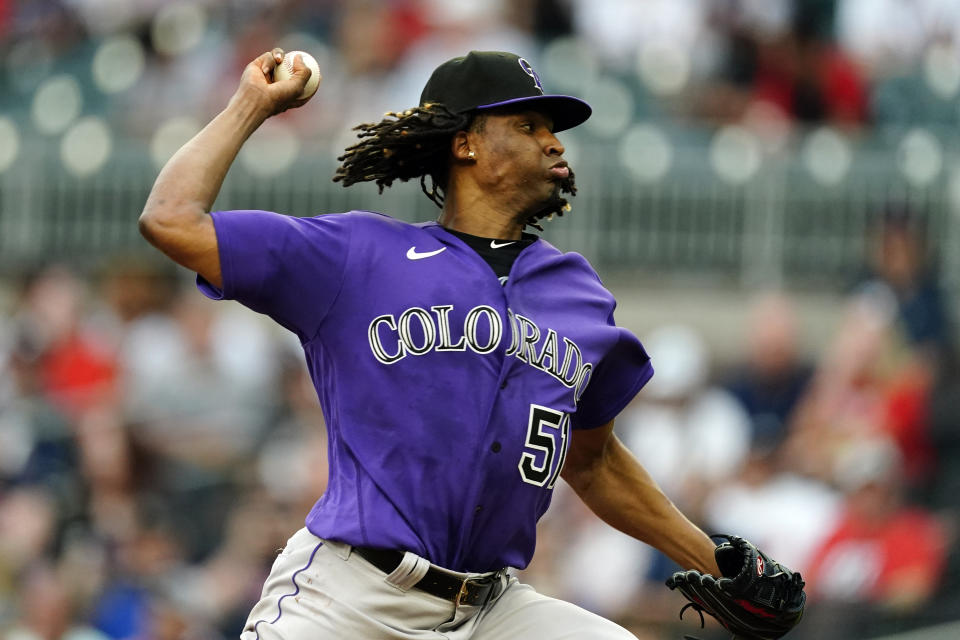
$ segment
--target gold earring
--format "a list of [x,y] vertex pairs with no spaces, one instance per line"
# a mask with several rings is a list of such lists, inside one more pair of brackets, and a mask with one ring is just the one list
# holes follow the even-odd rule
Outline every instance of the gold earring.
[[468,152],[467,156],[471,159],[475,159],[476,156],[475,151],[472,150]]

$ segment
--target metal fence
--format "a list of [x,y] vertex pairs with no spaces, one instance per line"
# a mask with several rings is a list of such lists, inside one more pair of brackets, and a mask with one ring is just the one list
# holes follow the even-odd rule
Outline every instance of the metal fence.
[[[579,189],[571,214],[549,224],[545,236],[562,248],[582,252],[602,270],[628,270],[639,278],[682,277],[722,281],[746,288],[780,284],[796,287],[843,287],[863,267],[870,223],[889,201],[908,207],[926,219],[925,231],[937,267],[951,291],[960,291],[960,167],[953,140],[940,137],[940,163],[921,183],[910,176],[901,137],[888,133],[850,142],[851,155],[843,177],[832,182],[816,179],[804,157],[802,136],[780,151],[742,160],[758,163],[751,175],[733,180],[717,171],[715,145],[708,133],[691,137],[688,131],[664,136],[672,144],[670,166],[658,176],[638,178],[622,159],[623,141],[569,138]],[[92,176],[76,177],[63,168],[56,144],[35,140],[0,177],[0,275],[51,260],[87,265],[112,254],[150,252],[137,230],[136,220],[157,172],[144,142],[118,141],[108,162]],[[344,189],[330,180],[336,165],[335,150],[328,146],[302,155],[285,172],[265,178],[238,164],[231,170],[216,206],[220,208],[262,208],[300,216],[358,208],[379,210],[409,221],[435,218],[437,208],[421,194],[416,183],[396,185],[381,196],[371,184]]]

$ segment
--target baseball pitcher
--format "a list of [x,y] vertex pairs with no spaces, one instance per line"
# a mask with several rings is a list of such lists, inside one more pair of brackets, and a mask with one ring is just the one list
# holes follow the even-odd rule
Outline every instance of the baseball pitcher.
[[[419,106],[358,127],[359,141],[345,151],[334,179],[346,185],[372,180],[382,188],[414,178],[440,210],[435,220],[412,225],[379,213],[361,211],[297,218],[264,211],[210,211],[228,169],[247,137],[271,116],[306,103],[299,96],[311,72],[297,59],[289,79],[274,81],[272,71],[284,58],[276,49],[250,62],[229,105],[168,162],[157,179],[139,221],[143,235],[173,260],[196,272],[199,290],[213,299],[232,299],[275,320],[299,337],[329,430],[329,485],[276,561],[242,633],[243,640],[391,639],[483,640],[632,639],[624,628],[571,604],[541,595],[509,574],[507,567],[524,568],[534,554],[536,525],[561,477],[605,522],[656,547],[687,569],[681,586],[721,574],[715,544],[680,513],[613,434],[614,419],[654,373],[638,338],[614,324],[614,300],[582,255],[561,252],[531,232],[545,218],[563,214],[576,186],[557,133],[586,121],[592,109],[578,98],[547,94],[529,62],[509,52],[473,52],[440,64],[426,83]],[[698,610],[717,611],[701,601]]]

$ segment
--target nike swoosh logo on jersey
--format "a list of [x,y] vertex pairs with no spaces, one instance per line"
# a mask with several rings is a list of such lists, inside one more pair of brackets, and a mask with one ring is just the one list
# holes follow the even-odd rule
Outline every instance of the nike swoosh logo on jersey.
[[502,243],[497,243],[497,241],[491,239],[490,246],[493,249],[498,249],[509,245],[514,244],[515,241],[513,241]]
[[447,247],[442,247],[434,251],[418,253],[414,245],[406,252],[406,257],[411,260],[418,260],[431,257],[436,255],[444,251]]

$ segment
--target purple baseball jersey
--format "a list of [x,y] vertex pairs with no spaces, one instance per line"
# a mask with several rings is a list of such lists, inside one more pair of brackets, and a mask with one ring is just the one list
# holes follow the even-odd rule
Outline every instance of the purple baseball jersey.
[[505,287],[476,252],[436,223],[408,224],[371,211],[298,218],[260,211],[213,212],[223,279],[222,292],[200,278],[200,290],[214,299],[232,299],[269,316],[299,336],[328,428],[330,478],[327,489],[307,516],[306,527],[317,536],[363,546],[413,551],[437,564],[463,572],[527,566],[534,552],[536,522],[547,509],[569,445],[570,429],[592,429],[612,420],[654,373],[638,338],[613,323],[614,300],[582,255],[559,251],[541,238],[525,248],[515,260]]

